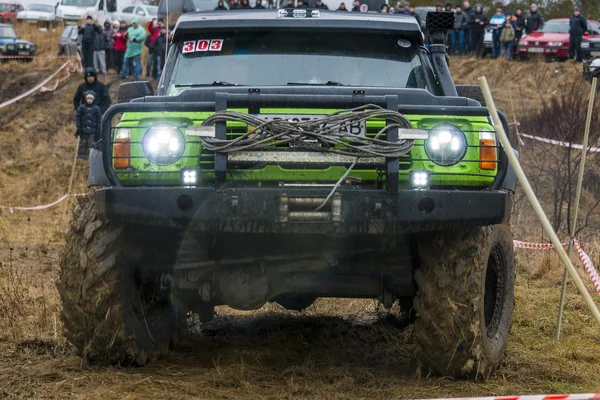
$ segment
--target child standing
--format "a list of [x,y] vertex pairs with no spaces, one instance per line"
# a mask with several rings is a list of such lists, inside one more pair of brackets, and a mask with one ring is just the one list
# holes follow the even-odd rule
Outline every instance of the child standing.
[[512,15],[507,15],[506,22],[501,34],[500,39],[502,47],[502,51],[504,55],[505,59],[510,61],[512,58],[514,48],[515,40],[515,30],[511,20]]
[[95,94],[92,90],[85,93],[85,104],[81,104],[77,110],[76,119],[76,123],[77,129],[75,137],[79,137],[80,143],[79,142],[78,158],[83,159],[87,159],[91,145],[96,141],[100,134],[101,118],[101,112],[99,107],[94,104]]

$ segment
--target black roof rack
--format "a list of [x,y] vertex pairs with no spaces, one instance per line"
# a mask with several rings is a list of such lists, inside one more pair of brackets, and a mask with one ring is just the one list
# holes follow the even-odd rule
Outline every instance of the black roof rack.
[[394,33],[409,37],[421,44],[423,37],[419,26],[414,18],[410,16],[398,15],[342,12],[306,9],[305,17],[295,16],[294,10],[290,9],[285,16],[283,10],[240,10],[197,12],[183,14],[178,20],[174,33],[174,40],[178,41],[189,34],[199,34],[209,32],[230,32],[234,30],[246,30],[313,31],[317,30],[342,32],[353,31],[376,33]]

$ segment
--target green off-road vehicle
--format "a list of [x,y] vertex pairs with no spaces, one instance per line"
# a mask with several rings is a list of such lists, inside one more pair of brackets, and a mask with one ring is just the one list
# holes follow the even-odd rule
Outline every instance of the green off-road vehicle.
[[515,182],[487,111],[477,100],[474,88],[453,85],[441,36],[449,23],[444,12],[428,16],[429,48],[425,48],[420,28],[413,17],[307,10],[189,13],[178,20],[156,94],[146,82],[125,83],[119,89],[120,103],[110,108],[103,119],[102,140],[90,154],[89,185],[101,187],[77,205],[62,261],[59,288],[63,303],[62,316],[67,338],[88,360],[142,364],[165,353],[192,313],[204,322],[213,318],[217,304],[250,311],[273,301],[290,310],[304,310],[320,297],[376,298],[387,308],[397,302],[413,326],[422,367],[443,375],[485,377],[498,365],[507,342],[513,307],[514,272],[512,242],[508,221]]

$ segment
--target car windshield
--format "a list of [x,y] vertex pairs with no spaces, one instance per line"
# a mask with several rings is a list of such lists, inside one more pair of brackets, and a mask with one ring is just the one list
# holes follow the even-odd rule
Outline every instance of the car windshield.
[[94,7],[96,4],[98,0],[62,0],[61,4],[66,6],[87,7]]
[[3,38],[17,38],[17,36],[13,28],[9,26],[0,26],[0,37]]
[[569,31],[569,22],[567,21],[547,21],[542,28],[538,30],[539,32],[554,33],[568,33]]
[[38,11],[43,12],[54,13],[54,7],[49,5],[37,4],[33,4],[27,7],[28,12],[29,11]]
[[208,85],[254,85],[258,86],[287,85],[316,85],[383,86],[418,88],[426,88],[426,82],[420,60],[418,47],[406,39],[382,34],[315,33],[269,32],[243,33],[236,35],[194,37],[178,45],[178,55],[167,91],[172,95],[186,87]]
[[158,7],[156,6],[146,6],[146,8],[149,14],[153,16],[156,16],[158,12]]

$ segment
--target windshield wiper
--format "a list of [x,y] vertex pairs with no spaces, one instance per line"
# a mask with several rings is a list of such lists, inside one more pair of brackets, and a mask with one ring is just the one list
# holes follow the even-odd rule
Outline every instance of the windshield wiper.
[[288,82],[287,85],[314,85],[333,86],[345,86],[343,83],[335,81],[328,81],[324,83],[316,83],[296,82]]
[[176,84],[175,86],[176,88],[183,87],[196,87],[217,86],[239,86],[238,84],[226,82],[224,81],[213,81],[212,83],[192,84]]

